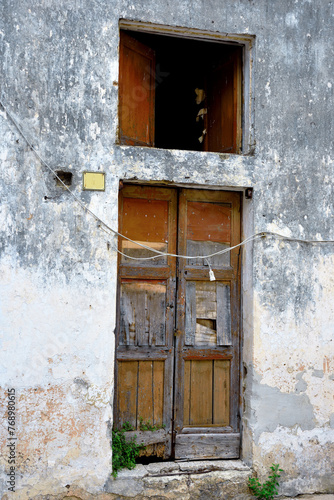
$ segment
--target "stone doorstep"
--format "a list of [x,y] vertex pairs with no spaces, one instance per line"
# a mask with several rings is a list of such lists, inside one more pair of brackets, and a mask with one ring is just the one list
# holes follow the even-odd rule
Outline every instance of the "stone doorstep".
[[162,462],[151,463],[147,465],[138,464],[133,470],[124,469],[119,472],[117,479],[124,479],[129,478],[133,479],[138,478],[142,478],[148,476],[155,477],[188,474],[199,474],[217,471],[242,471],[251,473],[252,469],[246,465],[240,460],[205,460],[201,461],[184,461]]
[[[105,485],[105,492],[125,498],[145,499],[150,498],[183,499],[198,498],[199,492],[206,493],[207,498],[214,498],[246,500],[250,499],[247,483],[252,472],[251,468],[247,466],[240,460],[209,460],[205,461],[182,461],[153,463],[146,465],[139,464],[132,470],[125,469],[119,472],[117,479],[110,478]],[[222,484],[226,494],[221,495]]]
[[[166,499],[180,499],[187,500],[203,498],[205,494],[207,499],[240,500],[255,500],[248,490],[248,479],[252,474],[252,469],[239,460],[205,460],[201,461],[189,461],[159,462],[146,465],[139,464],[132,470],[124,469],[119,472],[116,480],[110,477],[105,485],[105,496],[102,500],[111,499],[127,499],[140,500],[153,498]],[[278,496],[276,500],[334,500],[334,494],[305,494],[294,497]]]

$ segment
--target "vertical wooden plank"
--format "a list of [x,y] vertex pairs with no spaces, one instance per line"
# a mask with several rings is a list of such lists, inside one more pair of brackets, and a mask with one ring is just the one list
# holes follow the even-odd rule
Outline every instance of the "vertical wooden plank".
[[230,360],[214,360],[214,391],[213,414],[213,423],[225,426],[229,426],[230,404]]
[[165,313],[166,309],[165,294],[158,291],[156,293],[153,289],[149,297],[149,345],[153,345],[162,346],[166,344],[165,333],[166,328],[165,325]]
[[150,420],[151,424],[153,421],[153,361],[139,361],[138,386],[138,402],[137,423],[137,427],[139,426],[139,422],[140,416],[145,421]]
[[131,426],[136,427],[136,420],[138,377],[138,361],[127,361],[123,362],[119,361],[118,363],[118,409],[119,421],[118,423],[121,428],[124,422],[129,422]]
[[185,360],[184,365],[184,408],[183,425],[185,426],[190,424],[190,403],[191,385],[190,387],[191,381],[191,365],[192,361],[190,360]]
[[194,345],[195,332],[196,328],[196,282],[187,281],[186,284],[186,300],[185,323],[185,345]]
[[158,324],[158,312],[156,309],[155,304],[156,294],[153,290],[148,296],[147,301],[148,299],[148,313],[149,333],[149,337],[148,342],[150,346],[152,346],[156,344],[156,339]]
[[230,285],[221,282],[217,282],[217,345],[222,346],[232,345],[231,330],[231,312],[230,289]]
[[200,361],[192,360],[191,374],[190,417],[190,425],[203,425],[212,424],[213,417],[212,410],[212,396],[213,364],[212,360]]
[[154,361],[153,364],[153,421],[154,425],[163,425],[163,415],[164,393],[164,361]]
[[[127,297],[123,295],[120,299],[120,336],[119,345],[130,345],[130,322],[132,319],[133,309],[129,306],[128,302]],[[121,293],[124,293],[123,289]]]
[[146,327],[146,292],[140,288],[134,296],[135,318],[136,343],[136,345],[143,346],[148,344],[148,333]]

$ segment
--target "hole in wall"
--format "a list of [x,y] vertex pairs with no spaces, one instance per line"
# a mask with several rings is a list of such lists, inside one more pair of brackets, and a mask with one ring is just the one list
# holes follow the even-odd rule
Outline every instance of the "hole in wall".
[[59,178],[55,177],[56,183],[56,185],[60,187],[64,187],[60,180],[67,186],[71,186],[72,184],[72,180],[73,176],[72,172],[60,170],[57,170],[56,173]]

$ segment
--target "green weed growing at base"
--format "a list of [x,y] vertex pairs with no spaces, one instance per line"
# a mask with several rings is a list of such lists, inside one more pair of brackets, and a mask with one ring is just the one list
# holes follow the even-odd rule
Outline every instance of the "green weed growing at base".
[[257,478],[250,478],[248,481],[248,485],[253,495],[257,497],[260,500],[272,500],[274,496],[278,493],[278,489],[279,484],[278,479],[280,476],[279,472],[283,472],[283,470],[279,468],[279,464],[273,464],[270,468],[272,472],[269,476],[267,481],[262,484]]

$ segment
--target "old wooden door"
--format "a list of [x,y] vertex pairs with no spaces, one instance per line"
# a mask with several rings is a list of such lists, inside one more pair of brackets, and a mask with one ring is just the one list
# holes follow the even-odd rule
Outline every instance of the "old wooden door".
[[[116,424],[119,428],[127,421],[135,431],[139,440],[147,444],[145,455],[194,459],[207,458],[237,458],[239,454],[239,319],[240,299],[239,280],[240,270],[238,249],[207,259],[200,258],[232,246],[240,242],[240,198],[238,193],[186,189],[162,188],[128,185],[122,189],[120,199],[120,232],[126,237],[163,252],[174,253],[196,257],[187,260],[164,256],[151,260],[135,260],[153,256],[151,252],[122,237],[119,244],[121,253],[119,267],[119,309],[116,357]],[[141,432],[142,425],[148,422],[159,430]],[[210,281],[210,265],[216,280]]]

